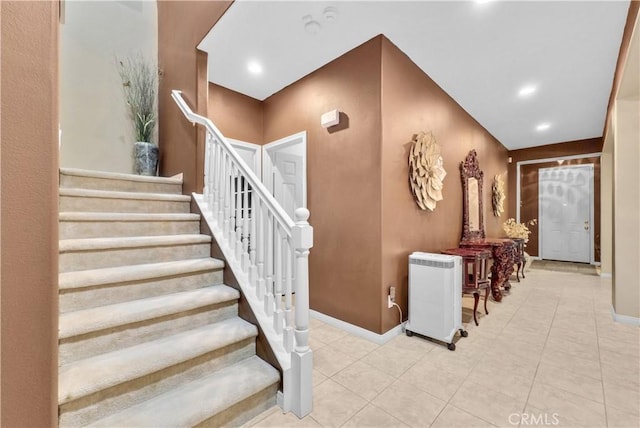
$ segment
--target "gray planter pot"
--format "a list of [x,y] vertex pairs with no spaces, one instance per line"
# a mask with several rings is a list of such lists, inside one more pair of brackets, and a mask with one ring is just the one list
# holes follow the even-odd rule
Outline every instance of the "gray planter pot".
[[159,150],[157,146],[151,143],[145,142],[137,142],[134,144],[135,150],[134,156],[135,158],[135,172],[140,175],[155,176],[157,170],[159,155]]

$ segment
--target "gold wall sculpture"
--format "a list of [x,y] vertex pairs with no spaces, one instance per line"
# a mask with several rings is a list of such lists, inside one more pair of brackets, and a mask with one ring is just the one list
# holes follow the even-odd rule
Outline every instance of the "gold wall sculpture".
[[505,192],[504,181],[501,173],[494,176],[494,181],[492,187],[492,203],[494,215],[498,218],[504,212],[504,208]]
[[422,210],[427,210],[434,211],[436,207],[436,203],[443,199],[442,191],[443,187],[443,181],[446,175],[443,165],[443,159],[440,153],[440,148],[436,143],[435,138],[432,133],[421,132],[413,136],[411,149],[409,155],[409,178],[411,189],[417,204]]

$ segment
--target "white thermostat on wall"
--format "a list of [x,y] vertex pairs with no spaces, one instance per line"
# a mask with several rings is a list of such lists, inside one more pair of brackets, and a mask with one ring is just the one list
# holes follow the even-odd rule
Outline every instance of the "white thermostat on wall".
[[340,110],[336,109],[322,114],[321,119],[321,123],[322,127],[327,128],[337,125],[339,122],[339,111]]

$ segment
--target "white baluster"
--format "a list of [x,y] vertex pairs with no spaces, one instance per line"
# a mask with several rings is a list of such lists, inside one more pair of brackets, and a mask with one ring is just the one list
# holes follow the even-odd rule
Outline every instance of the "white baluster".
[[[243,229],[244,225],[243,218],[243,208],[242,204],[243,200],[242,195],[243,186],[242,182],[244,178],[241,174],[240,168],[236,168],[236,178],[235,182],[236,190],[236,214],[235,218],[236,222],[236,234],[234,243],[235,255],[235,260],[241,261],[242,257],[242,237],[244,233]],[[243,273],[246,273],[246,267],[241,265],[241,269]]]
[[218,198],[219,200],[217,216],[217,220],[220,230],[220,231],[224,232],[224,220],[225,204],[224,200],[225,196],[226,183],[225,179],[226,175],[226,154],[220,144],[218,144],[219,148],[219,189],[219,193]]
[[264,205],[261,199],[255,196],[254,200],[256,204],[255,212],[257,216],[256,221],[257,230],[256,235],[257,267],[257,297],[262,301],[266,294],[266,287],[265,256],[265,220]]
[[292,251],[293,247],[291,241],[292,238],[289,237],[283,241],[284,245],[285,276],[285,306],[284,310],[285,316],[285,324],[283,340],[285,349],[288,352],[292,352],[294,347],[294,318],[292,291],[292,281],[293,271],[292,267],[293,263],[293,256]]
[[257,253],[256,248],[258,244],[257,229],[257,223],[258,219],[257,215],[258,207],[257,209],[258,201],[255,191],[251,188],[250,195],[251,206],[250,213],[250,224],[249,228],[250,232],[249,239],[249,280],[251,285],[257,289],[258,284],[257,279],[258,270],[257,269]]
[[273,223],[274,221],[271,213],[265,204],[266,233],[265,234],[265,256],[266,270],[265,285],[266,289],[265,300],[265,311],[270,318],[273,314],[274,308],[274,291],[273,287],[274,281],[274,256],[273,252],[274,244],[273,233],[274,235]]
[[227,237],[229,247],[232,251],[232,255],[234,255],[235,248],[236,228],[236,223],[235,219],[236,213],[236,200],[237,198],[236,193],[237,189],[236,185],[237,169],[235,165],[230,158],[230,166],[231,164],[230,173],[229,188],[230,196],[230,210],[228,214],[230,225]]
[[231,162],[227,154],[224,152],[224,173],[223,178],[224,182],[223,195],[224,193],[223,200],[224,211],[223,218],[223,236],[227,237],[231,228],[230,223],[230,216],[231,208],[230,204],[231,196],[230,190],[231,172]]
[[[249,240],[250,236],[249,213],[249,187],[247,178],[243,176],[243,203],[242,218],[243,222],[242,229],[242,271],[249,273]],[[250,280],[251,285],[255,284]]]
[[281,334],[283,330],[284,320],[284,312],[282,308],[283,300],[283,268],[283,253],[282,249],[283,245],[283,240],[281,234],[281,226],[276,222],[274,237],[275,247],[274,265],[275,269],[274,292],[275,298],[274,328],[277,333]]
[[213,169],[210,173],[213,178],[212,183],[212,193],[211,198],[212,202],[210,206],[212,217],[214,221],[218,228],[220,227],[220,224],[216,222],[218,214],[219,206],[219,198],[220,176],[220,155],[219,151],[220,145],[212,136],[211,140],[212,150],[212,156],[213,156],[211,164]]
[[211,175],[210,167],[211,153],[211,145],[210,141],[211,137],[207,131],[205,138],[205,148],[204,171],[204,178],[203,199],[206,204],[208,209],[211,210],[211,205],[209,204],[209,200],[211,192],[211,187],[209,182]]
[[312,409],[312,374],[313,356],[308,344],[309,330],[309,301],[308,262],[309,250],[313,244],[313,229],[308,223],[309,211],[304,208],[298,208],[295,212],[295,225],[292,231],[293,243],[296,255],[296,271],[295,286],[296,297],[295,318],[295,331],[296,345],[291,356],[292,385],[291,392],[292,402],[291,409],[300,419],[310,413]]

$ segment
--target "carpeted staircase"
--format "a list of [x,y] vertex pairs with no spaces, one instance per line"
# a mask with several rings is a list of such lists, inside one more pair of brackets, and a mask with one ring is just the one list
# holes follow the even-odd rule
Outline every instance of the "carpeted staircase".
[[181,194],[181,178],[146,177],[72,169],[60,169],[59,338],[59,426],[150,427],[237,426],[275,404],[280,373],[255,355],[257,328],[238,317],[238,291],[222,284],[224,262],[210,257],[211,237],[200,234],[200,216],[190,213],[190,197]]

